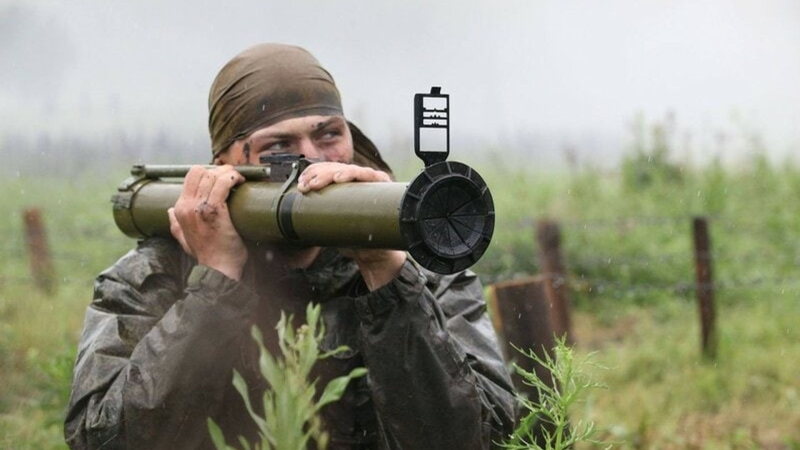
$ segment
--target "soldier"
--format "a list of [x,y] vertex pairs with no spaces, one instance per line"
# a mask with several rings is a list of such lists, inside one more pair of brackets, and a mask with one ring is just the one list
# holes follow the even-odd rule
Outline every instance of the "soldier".
[[323,352],[346,344],[350,350],[320,362],[314,370],[321,386],[356,367],[365,366],[369,375],[352,381],[341,400],[322,409],[331,449],[485,449],[502,440],[511,432],[514,406],[512,388],[486,310],[479,279],[469,271],[445,277],[420,268],[401,251],[253,246],[244,242],[233,227],[225,202],[231,188],[244,180],[231,166],[258,163],[260,155],[290,152],[321,161],[306,168],[297,187],[304,194],[334,183],[391,180],[390,170],[372,143],[343,116],[339,93],[329,73],[305,49],[267,43],[245,50],[224,66],[213,83],[209,97],[209,125],[215,170],[193,167],[185,179],[182,194],[169,213],[174,240],[147,238],[96,279],[94,298],[87,311],[77,359],[64,435],[72,449],[213,449],[205,421],[211,416],[229,436],[242,435],[254,442],[258,433],[231,381],[234,367],[242,374],[254,396],[267,387],[257,369],[258,349],[248,333],[254,323],[264,331],[267,348],[274,354],[280,354],[273,331],[282,310],[299,318],[310,300],[322,305],[326,334],[321,345]]

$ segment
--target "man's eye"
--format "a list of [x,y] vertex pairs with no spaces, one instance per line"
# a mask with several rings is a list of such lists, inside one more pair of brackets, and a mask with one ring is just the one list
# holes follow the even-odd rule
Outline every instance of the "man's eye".
[[271,153],[286,152],[289,147],[289,143],[285,141],[279,141],[274,143],[267,145],[263,148],[262,153],[267,153],[267,152]]
[[322,140],[330,140],[335,139],[341,136],[341,131],[337,130],[330,130],[325,132],[320,136],[321,141]]

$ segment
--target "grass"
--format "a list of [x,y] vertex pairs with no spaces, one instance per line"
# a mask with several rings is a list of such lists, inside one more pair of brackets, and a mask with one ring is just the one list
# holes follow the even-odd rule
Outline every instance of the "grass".
[[[72,368],[85,309],[92,297],[92,279],[105,267],[130,248],[131,242],[113,229],[108,199],[115,183],[109,178],[107,183],[91,180],[76,181],[45,179],[7,179],[2,182],[0,211],[7,219],[0,222],[0,235],[5,236],[0,249],[5,257],[0,259],[0,386],[0,448],[17,450],[66,448],[62,435],[64,413],[68,399]],[[58,292],[51,296],[38,291],[30,281],[22,227],[22,210],[34,206],[41,208],[51,247],[58,281]]]
[[[537,272],[539,265],[533,232],[536,218],[552,217],[562,222],[563,248],[572,286],[578,358],[597,349],[596,362],[611,369],[592,375],[610,389],[593,393],[579,414],[597,423],[603,439],[618,442],[621,448],[800,448],[800,301],[800,245],[800,170],[791,166],[775,167],[757,156],[742,170],[713,166],[669,172],[670,177],[658,177],[658,167],[645,168],[655,173],[643,186],[621,176],[586,170],[561,178],[500,164],[477,165],[492,188],[497,208],[498,223],[493,244],[475,269],[488,282]],[[114,228],[108,198],[125,173],[124,169],[93,179],[5,179],[0,182],[0,212],[8,219],[1,222],[0,303],[0,449],[64,449],[61,427],[84,310],[92,297],[92,278],[134,244]],[[698,321],[693,289],[694,274],[690,218],[698,213],[710,216],[715,276],[720,285],[716,298],[721,353],[714,364],[700,359]],[[22,232],[22,208],[36,205],[43,210],[60,282],[58,292],[51,296],[38,292],[30,282]]]
[[604,335],[590,317],[581,314],[576,328],[579,342],[598,350],[597,363],[612,368],[594,374],[610,389],[592,392],[591,407],[585,414],[606,429],[605,440],[626,442],[621,448],[796,448],[800,441],[800,386],[796,372],[800,369],[800,334],[796,326],[800,308],[795,300],[780,299],[749,305],[734,305],[719,310],[720,352],[715,362],[705,361],[700,357],[699,331],[695,304],[677,301],[672,304],[635,310],[615,324],[625,328],[612,339],[597,339],[592,336]]

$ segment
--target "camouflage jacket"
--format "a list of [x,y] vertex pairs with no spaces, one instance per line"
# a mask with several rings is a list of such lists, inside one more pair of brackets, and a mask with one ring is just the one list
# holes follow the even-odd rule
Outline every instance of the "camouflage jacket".
[[369,293],[354,263],[334,250],[325,250],[308,270],[287,270],[274,267],[259,272],[255,267],[269,266],[268,258],[248,262],[241,282],[235,282],[213,269],[196,265],[172,240],[148,239],[97,277],[93,300],[86,313],[65,425],[65,437],[71,449],[212,449],[206,418],[214,418],[230,440],[240,435],[254,442],[258,432],[231,380],[234,367],[246,380],[252,398],[259,399],[266,386],[257,369],[258,351],[249,331],[254,323],[262,328],[269,351],[278,353],[274,328],[282,309],[301,320],[308,301],[321,302],[326,331],[321,351],[347,345],[351,350],[321,361],[314,367],[319,387],[356,367],[366,366],[369,375],[351,383],[341,401],[326,406],[322,413],[332,449],[485,449],[502,440],[512,429],[514,403],[512,389],[485,306],[479,280],[470,271],[451,276],[432,274],[408,261],[390,284]]

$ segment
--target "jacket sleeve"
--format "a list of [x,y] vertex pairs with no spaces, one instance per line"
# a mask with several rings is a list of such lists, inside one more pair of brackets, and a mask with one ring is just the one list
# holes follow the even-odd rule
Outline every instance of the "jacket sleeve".
[[93,300],[86,313],[83,332],[79,346],[65,428],[66,441],[72,449],[151,449],[197,447],[199,443],[193,440],[209,439],[201,433],[188,433],[206,425],[206,418],[214,414],[209,408],[220,402],[213,400],[230,384],[232,360],[238,340],[246,336],[249,311],[255,302],[255,295],[244,286],[207,267],[197,266],[192,271],[184,292],[180,252],[174,243],[164,240],[152,239],[145,241],[97,278]]
[[441,276],[420,270],[411,262],[406,262],[397,278],[387,285],[355,300],[356,309],[362,321],[361,330],[362,351],[368,371],[368,380],[388,448],[416,449],[433,448],[444,450],[487,449],[504,440],[513,429],[514,399],[512,385],[504,364],[494,331],[486,313],[481,284],[475,274],[468,271],[452,276]]

